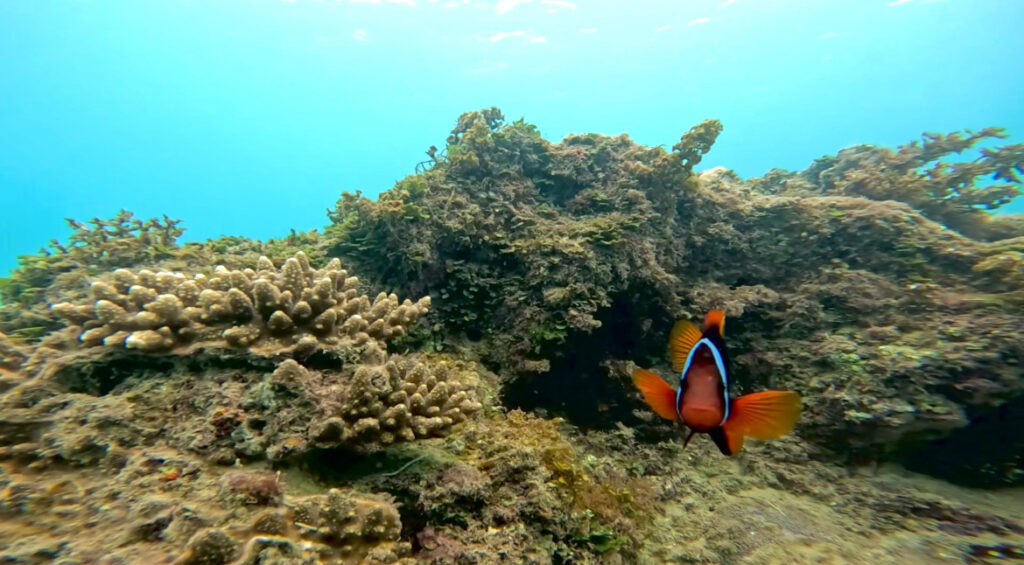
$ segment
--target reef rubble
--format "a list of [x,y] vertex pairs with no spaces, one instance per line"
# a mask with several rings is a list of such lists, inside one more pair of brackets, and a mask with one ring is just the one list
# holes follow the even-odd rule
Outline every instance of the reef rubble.
[[[982,147],[975,161],[954,161],[952,155],[1004,136],[1000,129],[938,135],[894,149],[860,146],[817,161],[802,173],[777,170],[747,181],[725,168],[694,171],[723,128],[714,119],[697,124],[670,149],[637,145],[626,136],[574,135],[554,144],[523,120],[509,123],[493,108],[461,115],[443,150],[431,150],[429,163],[375,199],[343,193],[323,230],[263,242],[234,238],[183,244],[178,219],[137,220],[128,212],[86,223],[69,220],[72,236],[21,262],[0,288],[0,560],[13,563],[339,564],[632,563],[995,563],[1024,556],[1024,335],[1024,220],[990,213],[1021,192],[1022,146]],[[646,413],[627,376],[635,365],[669,374],[664,342],[673,321],[725,308],[735,392],[785,387],[802,393],[806,412],[792,436],[770,443],[750,442],[739,456],[725,459],[708,441],[683,446],[679,429]]]

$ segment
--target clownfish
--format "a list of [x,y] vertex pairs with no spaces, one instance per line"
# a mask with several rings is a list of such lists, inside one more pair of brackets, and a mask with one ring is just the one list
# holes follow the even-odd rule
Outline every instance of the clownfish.
[[636,369],[632,375],[633,382],[642,393],[647,404],[661,417],[670,420],[680,419],[691,430],[684,444],[684,448],[696,433],[707,433],[724,455],[734,455],[742,449],[745,436],[761,440],[776,439],[791,432],[801,413],[801,396],[794,391],[765,391],[744,395],[734,399],[729,394],[729,362],[724,339],[725,311],[715,310],[706,314],[703,331],[689,321],[678,321],[669,336],[669,352],[674,372],[679,373],[679,387],[675,390],[658,375],[645,369]]

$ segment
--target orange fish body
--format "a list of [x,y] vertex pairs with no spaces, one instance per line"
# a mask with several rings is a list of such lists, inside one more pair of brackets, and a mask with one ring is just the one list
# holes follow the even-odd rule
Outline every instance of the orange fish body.
[[729,362],[724,340],[724,311],[710,311],[705,318],[703,331],[690,322],[680,321],[674,326],[669,339],[669,351],[674,371],[680,375],[679,387],[675,390],[655,373],[642,369],[634,370],[633,381],[643,394],[646,401],[659,416],[672,420],[679,419],[691,429],[687,444],[695,433],[708,433],[723,454],[732,455],[741,451],[745,436],[760,439],[775,439],[789,433],[800,416],[802,402],[798,393],[790,391],[766,391],[749,394],[733,399],[729,395]]

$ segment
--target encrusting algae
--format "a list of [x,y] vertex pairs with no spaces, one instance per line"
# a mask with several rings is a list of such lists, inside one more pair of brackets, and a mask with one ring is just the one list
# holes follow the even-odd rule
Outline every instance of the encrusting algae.
[[[947,162],[948,155],[1003,135],[1000,129],[936,136],[893,150],[862,145],[819,160],[801,174],[777,170],[746,182],[723,168],[694,172],[722,129],[711,119],[691,128],[670,150],[637,145],[626,136],[574,135],[554,144],[523,120],[509,123],[493,108],[461,115],[444,148],[376,200],[344,193],[323,230],[263,242],[232,238],[181,245],[178,219],[137,220],[129,213],[72,225],[75,234],[38,255],[25,257],[0,290],[0,560],[12,562],[233,564],[282,563],[400,564],[527,563],[998,563],[1024,546],[1024,504],[1016,490],[1000,491],[999,499],[893,468],[896,463],[965,484],[993,488],[1022,485],[1024,358],[1024,225],[1018,216],[988,214],[1019,193],[1023,163],[1018,145],[986,148],[976,162]],[[674,426],[648,412],[629,378],[637,367],[727,386],[737,395],[775,389],[802,400],[803,413],[746,442],[725,459],[710,441],[685,445]],[[665,356],[664,344],[677,320],[718,309],[730,318],[728,371]],[[690,394],[683,393],[682,420],[697,426]],[[724,351],[696,340],[694,356]]]

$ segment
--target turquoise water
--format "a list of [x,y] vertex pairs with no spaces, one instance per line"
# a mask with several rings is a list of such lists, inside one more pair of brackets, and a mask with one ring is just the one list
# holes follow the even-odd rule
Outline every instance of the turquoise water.
[[[0,0],[0,186],[2,190],[0,274],[15,266],[15,257],[68,234],[62,218],[108,217],[125,207],[144,217],[166,214],[185,220],[186,240],[230,234],[262,238],[323,226],[326,210],[343,190],[375,194],[412,171],[430,144],[441,145],[460,112],[497,105],[512,119],[523,116],[552,140],[573,132],[628,133],[640,143],[672,145],[687,128],[705,118],[720,118],[726,130],[701,166],[728,166],[743,176],[758,176],[773,167],[803,169],[815,158],[858,142],[893,146],[917,138],[920,132],[1003,126],[1017,143],[1024,137],[1024,81],[1015,53],[1024,52],[1024,2],[1005,0],[785,1],[753,0],[600,2],[551,0],[489,2],[410,0],[350,1]],[[1024,212],[1021,200],[1007,208]]]

